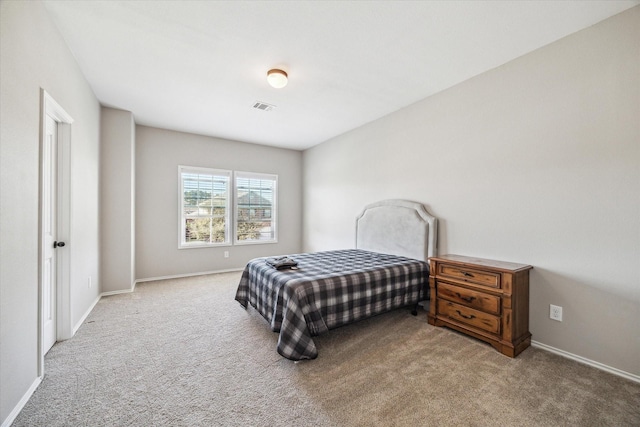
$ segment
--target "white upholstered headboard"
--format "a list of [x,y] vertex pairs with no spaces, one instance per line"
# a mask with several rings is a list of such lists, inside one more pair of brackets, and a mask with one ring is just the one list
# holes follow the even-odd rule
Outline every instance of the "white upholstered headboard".
[[437,219],[428,212],[422,204],[415,202],[403,200],[384,200],[366,206],[363,211],[356,219],[356,248],[366,250],[402,256],[426,261],[437,254]]

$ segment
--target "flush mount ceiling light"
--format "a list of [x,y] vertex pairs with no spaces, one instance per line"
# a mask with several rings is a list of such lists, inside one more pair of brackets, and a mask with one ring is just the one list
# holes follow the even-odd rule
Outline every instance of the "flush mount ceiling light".
[[288,76],[286,72],[282,70],[278,69],[270,69],[267,74],[267,80],[270,85],[275,88],[282,88],[287,85],[288,80]]

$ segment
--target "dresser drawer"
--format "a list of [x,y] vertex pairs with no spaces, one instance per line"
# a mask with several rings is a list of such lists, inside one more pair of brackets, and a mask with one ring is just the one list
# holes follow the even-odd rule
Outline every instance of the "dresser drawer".
[[439,314],[468,325],[497,335],[500,334],[500,317],[496,316],[455,303],[449,301],[437,299],[438,306],[437,309]]
[[500,288],[501,286],[500,273],[487,271],[476,270],[472,268],[468,268],[452,264],[440,263],[439,262],[438,267],[437,275],[476,284],[496,288]]
[[464,305],[487,312],[498,315],[500,314],[501,301],[499,296],[489,295],[485,293],[475,291],[448,283],[438,282],[437,291],[438,298],[442,298],[456,303]]

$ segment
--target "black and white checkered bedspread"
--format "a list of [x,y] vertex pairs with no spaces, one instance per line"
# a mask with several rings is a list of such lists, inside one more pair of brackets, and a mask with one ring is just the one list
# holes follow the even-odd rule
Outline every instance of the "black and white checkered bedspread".
[[298,270],[277,270],[265,262],[266,258],[256,258],[247,264],[238,287],[235,299],[246,308],[248,302],[268,321],[272,330],[279,333],[277,352],[290,360],[315,359],[318,353],[312,337],[339,326],[417,302],[421,289],[426,288],[428,281],[428,263],[424,261],[354,249],[290,255],[298,264]]

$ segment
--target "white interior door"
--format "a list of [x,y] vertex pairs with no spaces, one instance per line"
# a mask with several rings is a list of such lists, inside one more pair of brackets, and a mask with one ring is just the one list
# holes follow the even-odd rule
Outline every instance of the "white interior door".
[[42,247],[43,254],[42,267],[42,300],[43,354],[47,353],[57,340],[56,328],[57,270],[56,254],[57,240],[57,173],[58,163],[57,148],[58,142],[57,133],[58,123],[48,114],[45,119],[45,135],[42,156]]
[[59,240],[70,239],[70,208],[71,170],[70,165],[72,117],[43,89],[41,89],[40,182],[40,225],[39,279],[38,366],[38,376],[42,378],[44,374],[44,356],[56,342],[73,337],[73,331],[71,315],[70,276],[71,267],[69,247]]

